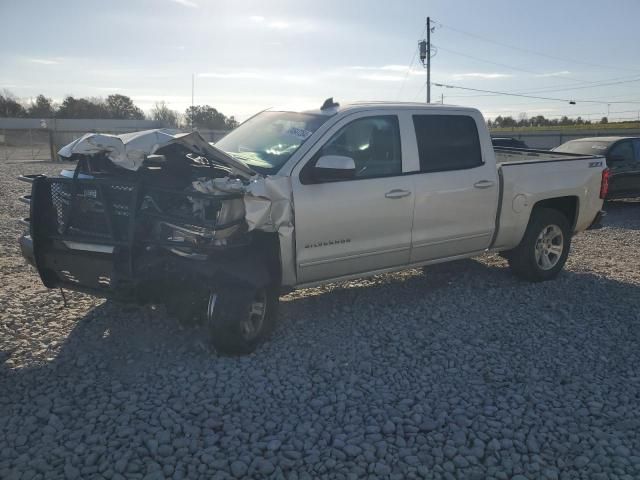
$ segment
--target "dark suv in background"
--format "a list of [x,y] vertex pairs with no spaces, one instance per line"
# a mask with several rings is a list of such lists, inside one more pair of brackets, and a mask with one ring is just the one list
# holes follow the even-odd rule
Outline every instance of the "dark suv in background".
[[604,155],[610,170],[609,187],[607,199],[640,197],[640,137],[592,137],[569,141],[553,149],[555,151],[582,154]]

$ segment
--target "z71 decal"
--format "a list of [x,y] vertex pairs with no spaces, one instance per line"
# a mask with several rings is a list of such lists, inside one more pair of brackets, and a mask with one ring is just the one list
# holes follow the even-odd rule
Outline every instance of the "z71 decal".
[[603,163],[601,162],[603,161],[597,161],[595,162],[590,162],[589,164],[589,168],[592,168],[601,167]]

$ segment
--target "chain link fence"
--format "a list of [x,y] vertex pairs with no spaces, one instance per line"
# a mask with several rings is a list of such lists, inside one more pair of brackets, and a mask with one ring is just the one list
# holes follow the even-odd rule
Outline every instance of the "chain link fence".
[[50,131],[42,129],[30,129],[16,130],[0,129],[0,161],[4,163],[38,161],[49,161],[52,157]]
[[[120,134],[163,127],[162,125],[152,121],[100,120],[45,120],[0,118],[0,162],[9,163],[44,161],[58,161],[57,153],[61,147],[88,133],[95,133]],[[198,130],[207,141],[215,143],[228,132],[223,130]],[[191,131],[174,129],[175,133]]]

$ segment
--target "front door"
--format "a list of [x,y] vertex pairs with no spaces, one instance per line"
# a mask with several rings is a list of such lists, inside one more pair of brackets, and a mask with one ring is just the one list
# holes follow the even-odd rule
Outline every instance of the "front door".
[[[326,135],[327,141],[321,141],[319,146],[310,151],[304,168],[295,171],[292,180],[296,225],[296,243],[298,283],[306,283],[404,265],[409,261],[413,207],[413,182],[410,176],[402,176],[403,169],[398,118],[385,112],[377,116],[371,111],[342,119]],[[322,181],[314,178],[313,167],[322,155],[338,155],[351,157],[357,166],[354,178],[347,180]]]

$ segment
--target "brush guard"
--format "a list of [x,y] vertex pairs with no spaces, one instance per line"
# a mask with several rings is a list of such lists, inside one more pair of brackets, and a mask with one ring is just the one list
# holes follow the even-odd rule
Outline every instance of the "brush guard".
[[[18,178],[32,185],[31,193],[20,200],[29,205],[30,215],[22,221],[30,230],[19,240],[23,255],[36,268],[45,286],[52,288],[60,287],[108,297],[130,298],[139,296],[141,292],[166,283],[186,283],[193,277],[212,276],[221,270],[232,271],[228,263],[237,261],[243,254],[235,255],[231,252],[250,243],[244,217],[221,223],[219,218],[229,218],[222,213],[226,202],[242,201],[243,193],[214,194],[177,190],[133,182],[117,181],[110,178],[47,177],[43,175],[27,175]],[[158,206],[157,198],[167,205],[189,205],[195,198],[207,203],[207,218],[199,218],[187,211],[178,212]]]

